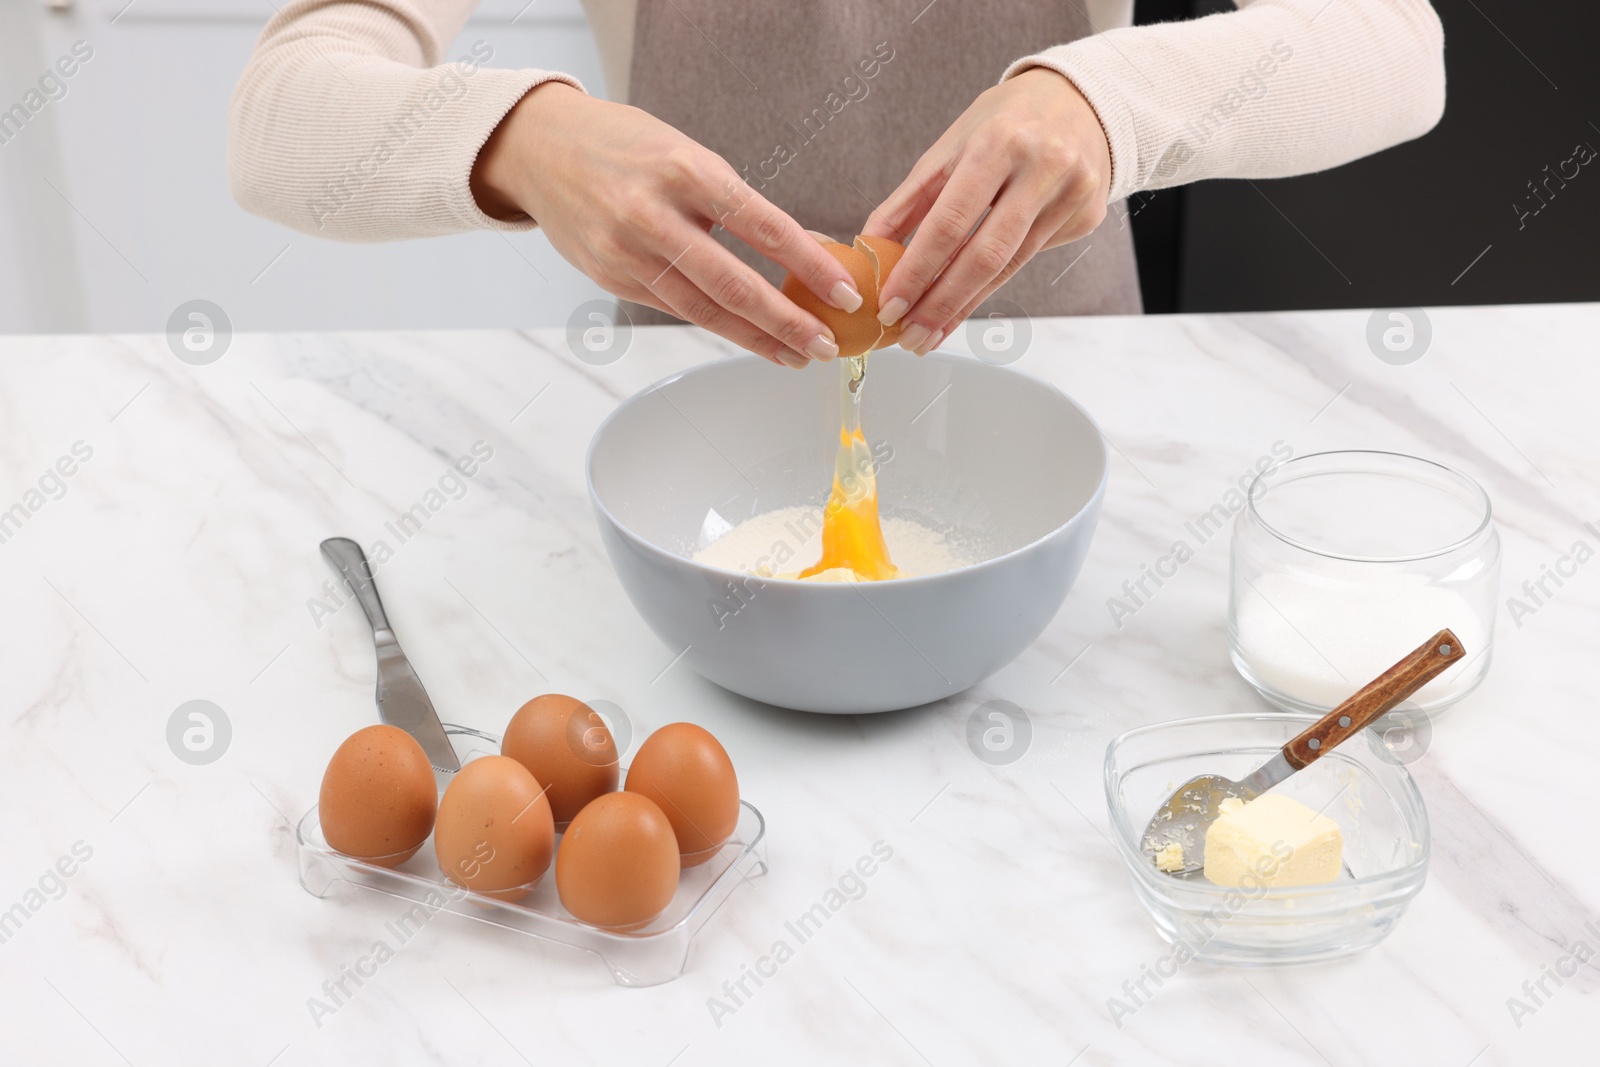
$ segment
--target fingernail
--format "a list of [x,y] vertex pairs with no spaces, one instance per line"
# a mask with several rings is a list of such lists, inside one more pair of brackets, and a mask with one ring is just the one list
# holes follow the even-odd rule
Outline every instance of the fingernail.
[[857,289],[846,282],[840,280],[830,291],[829,298],[832,305],[848,313],[853,313],[863,305],[863,298]]
[[926,343],[922,350],[915,353],[919,356],[926,355],[938,346],[945,336],[945,331],[941,330],[934,334],[932,338]]
[[838,346],[824,335],[819,334],[811,339],[806,348],[806,353],[815,359],[823,361],[830,361],[836,358],[839,352]]
[[918,348],[932,336],[929,330],[921,324],[914,323],[904,329],[900,335],[898,343],[904,349],[915,352]]
[[795,369],[804,369],[812,361],[800,353],[787,349],[783,349],[777,354],[786,366]]
[[905,313],[909,309],[909,304],[904,298],[894,297],[883,305],[877,316],[880,323],[886,326],[894,325]]

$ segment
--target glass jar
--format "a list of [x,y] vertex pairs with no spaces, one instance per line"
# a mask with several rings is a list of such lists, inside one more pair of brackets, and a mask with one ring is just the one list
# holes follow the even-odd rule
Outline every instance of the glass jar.
[[1257,475],[1234,526],[1230,557],[1229,637],[1231,659],[1241,675],[1275,706],[1293,711],[1323,714],[1443,628],[1453,629],[1467,654],[1462,661],[1419,690],[1410,703],[1431,715],[1459,700],[1482,680],[1490,665],[1501,553],[1487,494],[1472,478],[1443,464],[1403,454],[1377,451],[1335,451],[1301,456]]

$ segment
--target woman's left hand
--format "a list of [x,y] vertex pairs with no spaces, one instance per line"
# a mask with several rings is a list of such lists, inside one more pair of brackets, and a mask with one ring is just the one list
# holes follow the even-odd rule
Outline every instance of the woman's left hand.
[[917,231],[880,293],[880,318],[887,324],[903,321],[899,344],[921,355],[928,351],[1036,253],[1087,236],[1106,214],[1111,167],[1109,147],[1097,114],[1071,82],[1051,69],[1034,67],[984,92],[921,158],[904,181],[871,216],[864,234],[900,240],[913,229]]

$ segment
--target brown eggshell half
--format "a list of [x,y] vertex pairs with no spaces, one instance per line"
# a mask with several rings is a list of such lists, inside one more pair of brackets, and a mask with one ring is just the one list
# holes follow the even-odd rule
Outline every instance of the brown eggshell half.
[[[881,305],[878,296],[894,268],[905,252],[904,246],[890,239],[878,237],[856,236],[855,247],[864,253],[874,266],[875,282],[873,293],[872,313],[875,319]],[[890,326],[883,328],[883,332],[872,347],[878,349],[897,344],[903,319]]]
[[833,333],[841,356],[854,357],[891,344],[898,338],[898,327],[884,328],[877,320],[879,290],[903,252],[903,247],[888,239],[857,237],[851,246],[829,239],[821,242],[825,251],[832,255],[850,272],[854,285],[863,297],[863,305],[854,312],[846,312],[828,305],[792,275],[785,277],[780,290],[797,306],[821,319]]

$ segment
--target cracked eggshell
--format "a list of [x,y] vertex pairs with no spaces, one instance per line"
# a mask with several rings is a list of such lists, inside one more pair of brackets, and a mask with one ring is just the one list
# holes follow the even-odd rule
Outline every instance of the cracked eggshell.
[[863,305],[851,314],[828,305],[792,275],[785,277],[780,290],[795,304],[823,321],[833,332],[842,357],[855,357],[895,343],[899,336],[899,324],[885,328],[877,320],[880,288],[904,253],[904,246],[885,238],[857,236],[850,246],[828,238],[819,238],[819,243],[850,272],[854,285],[863,297]]

